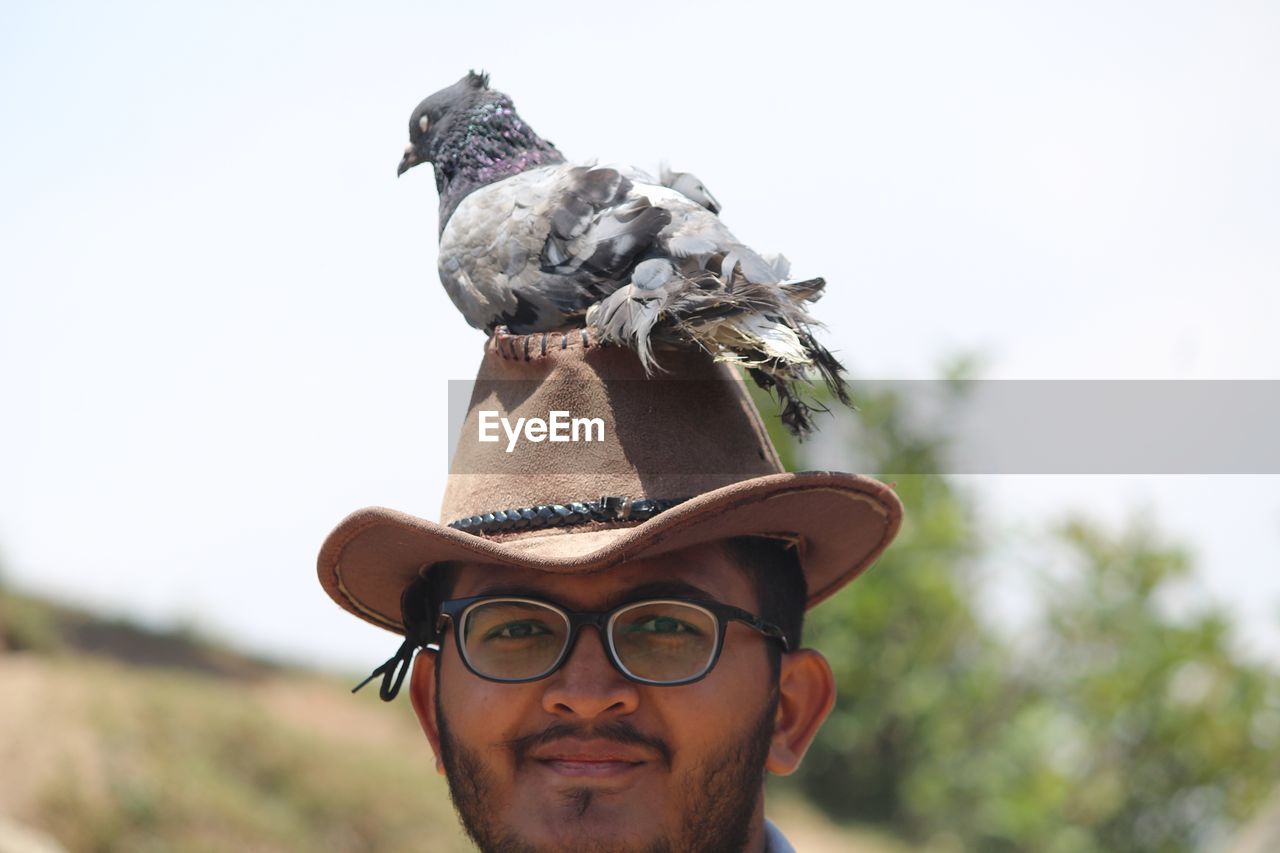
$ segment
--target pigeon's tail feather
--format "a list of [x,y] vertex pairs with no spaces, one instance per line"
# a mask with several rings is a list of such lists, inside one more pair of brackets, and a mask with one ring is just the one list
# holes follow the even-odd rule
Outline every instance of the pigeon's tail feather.
[[789,264],[784,257],[779,256],[773,261],[762,256],[743,244],[736,243],[730,245],[719,260],[721,276],[731,284],[738,280],[750,284],[758,284],[779,285],[783,277],[778,272],[789,269]]
[[618,289],[590,307],[586,316],[587,324],[595,329],[601,340],[630,346],[637,352],[646,371],[651,373],[660,368],[653,356],[652,347],[655,326],[663,316],[672,295],[687,283],[678,275],[673,264],[666,259],[656,258],[644,261],[637,265],[628,284]]
[[814,368],[828,389],[840,403],[851,408],[855,408],[848,391],[848,386],[843,377],[845,369],[842,363],[827,349],[818,343],[809,331],[803,329],[800,333],[807,351],[812,355]]
[[734,276],[732,288],[725,286],[722,275],[737,268],[741,273],[740,260],[727,256],[720,273],[704,271],[682,274],[668,260],[649,260],[638,266],[631,281],[591,308],[586,319],[602,339],[634,347],[648,371],[659,369],[652,350],[655,342],[678,346],[693,343],[719,360],[743,365],[757,383],[778,398],[783,422],[798,436],[811,432],[813,407],[801,398],[798,388],[819,378],[842,404],[851,405],[839,360],[816,340],[811,330],[814,322],[804,307],[820,295],[825,283],[821,278],[791,282],[756,282],[744,275]]
[[797,302],[815,302],[822,296],[825,288],[825,279],[821,277],[799,281],[784,281],[779,285],[786,293],[788,299]]
[[[777,375],[760,368],[748,368],[748,373],[757,385],[777,398],[780,405],[780,419],[792,434],[799,436],[807,435],[813,432],[814,426],[812,417],[815,407],[805,402],[796,392],[793,382],[781,379]],[[819,404],[815,406],[818,411],[827,411],[826,407]]]
[[635,349],[647,373],[651,373],[661,369],[654,358],[652,348],[652,331],[661,314],[661,299],[651,294],[646,294],[629,285],[616,291],[605,299],[589,308],[586,317],[587,325],[595,329],[600,339],[607,342],[624,344]]
[[813,431],[813,411],[828,411],[823,405],[807,403],[800,394],[800,388],[820,379],[840,403],[852,407],[847,384],[843,377],[844,367],[829,350],[818,343],[810,329],[808,316],[798,317],[730,316],[715,329],[714,341],[721,348],[712,350],[718,359],[742,364],[759,386],[771,393],[779,402],[781,419],[794,435],[803,436]]

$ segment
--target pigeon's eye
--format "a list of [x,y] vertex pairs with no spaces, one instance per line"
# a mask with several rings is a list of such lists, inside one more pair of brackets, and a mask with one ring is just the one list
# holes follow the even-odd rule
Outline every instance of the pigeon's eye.
[[430,123],[430,119],[426,114],[418,118],[418,127],[420,132],[425,134],[426,133]]

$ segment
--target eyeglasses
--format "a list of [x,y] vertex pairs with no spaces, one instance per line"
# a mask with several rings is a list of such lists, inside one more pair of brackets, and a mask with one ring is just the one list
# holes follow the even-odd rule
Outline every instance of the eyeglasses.
[[446,601],[440,606],[441,619],[448,618],[454,626],[454,638],[464,663],[473,674],[494,682],[519,683],[543,679],[557,670],[569,656],[581,627],[593,624],[600,632],[611,664],[628,679],[642,684],[670,686],[691,683],[705,677],[719,659],[728,621],[738,621],[781,643],[785,652],[790,647],[782,629],[738,608],[718,602],[669,599],[653,599],[628,602],[608,611],[575,612],[546,601],[522,597],[480,596]]

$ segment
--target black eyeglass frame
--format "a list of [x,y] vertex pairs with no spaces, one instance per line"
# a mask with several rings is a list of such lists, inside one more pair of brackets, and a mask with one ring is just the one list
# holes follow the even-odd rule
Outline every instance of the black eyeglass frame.
[[[784,652],[791,650],[789,641],[780,627],[761,619],[748,611],[718,601],[664,597],[639,599],[625,602],[607,611],[574,611],[547,600],[523,596],[489,594],[445,601],[440,604],[436,625],[436,637],[443,636],[443,619],[452,622],[454,639],[460,658],[468,670],[478,677],[492,682],[513,684],[537,681],[551,676],[563,665],[575,648],[580,628],[593,624],[600,634],[606,654],[612,666],[627,679],[636,683],[654,686],[678,686],[694,683],[704,678],[714,669],[722,652],[728,622],[737,621],[780,643]],[[612,623],[622,613],[637,606],[670,603],[694,606],[710,613],[716,626],[715,646],[706,666],[695,676],[675,681],[661,681],[643,678],[629,671],[619,658],[612,635]],[[494,602],[529,603],[547,607],[565,618],[568,630],[562,649],[554,662],[543,672],[535,676],[522,678],[500,678],[480,672],[469,660],[461,630],[467,613],[477,605]]]

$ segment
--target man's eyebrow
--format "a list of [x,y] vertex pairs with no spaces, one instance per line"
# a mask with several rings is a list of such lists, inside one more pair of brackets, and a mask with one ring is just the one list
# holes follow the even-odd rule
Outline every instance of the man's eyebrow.
[[653,598],[700,599],[715,599],[715,597],[702,588],[684,581],[672,580],[652,582],[621,591],[610,596],[609,600],[613,606],[632,600]]
[[506,596],[531,598],[545,600],[549,599],[549,595],[546,591],[533,587],[498,583],[482,586],[483,587],[466,597],[497,596]]
[[[615,592],[608,597],[605,610],[626,602],[641,599],[664,598],[716,600],[716,597],[700,587],[684,581],[666,580],[650,582]],[[557,597],[545,590],[530,586],[514,585],[496,582],[481,588],[468,597],[489,596],[511,596],[556,601]]]

